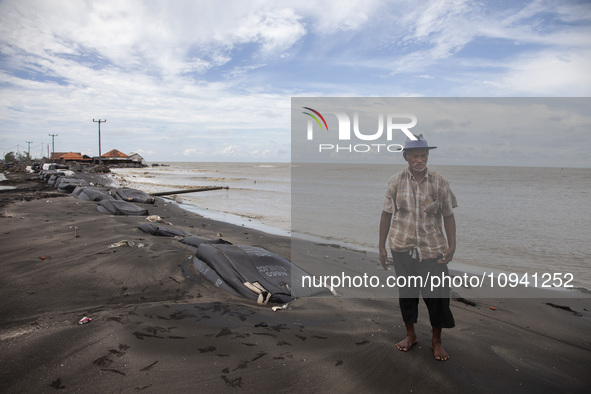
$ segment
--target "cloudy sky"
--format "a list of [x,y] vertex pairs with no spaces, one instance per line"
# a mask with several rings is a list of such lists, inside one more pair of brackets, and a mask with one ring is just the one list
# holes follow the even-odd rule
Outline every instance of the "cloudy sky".
[[[127,153],[138,152],[149,161],[290,161],[290,97],[590,97],[591,85],[591,3],[587,0],[508,1],[486,0],[382,1],[378,0],[292,1],[180,1],[80,1],[0,0],[0,153],[25,149],[31,140],[31,156],[40,156],[55,133],[55,151],[72,151],[98,155],[98,124],[92,120],[108,120],[101,124],[102,153],[115,148]],[[562,151],[560,156],[543,157],[545,149],[554,138],[566,140],[576,133],[576,145],[591,145],[591,111],[577,112],[579,124],[571,131],[543,130],[538,139],[529,132],[526,142],[517,135],[508,140],[480,130],[465,130],[477,152],[504,144],[499,155],[483,157],[459,151],[459,163],[479,165],[522,165],[591,166],[589,151]],[[542,155],[523,151],[527,145]]]

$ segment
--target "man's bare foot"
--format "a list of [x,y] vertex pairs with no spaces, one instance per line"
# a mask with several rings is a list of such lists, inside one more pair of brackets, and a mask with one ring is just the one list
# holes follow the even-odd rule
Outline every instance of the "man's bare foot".
[[418,342],[416,336],[407,336],[406,338],[396,344],[397,349],[404,352],[409,351],[412,347],[414,345]]
[[443,347],[441,343],[442,342],[432,342],[432,349],[436,360],[445,361],[449,359],[449,355],[448,354]]

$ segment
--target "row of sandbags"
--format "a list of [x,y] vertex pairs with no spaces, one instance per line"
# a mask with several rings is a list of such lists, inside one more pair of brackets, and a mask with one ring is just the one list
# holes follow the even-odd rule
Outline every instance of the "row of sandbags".
[[82,186],[75,188],[72,194],[76,197],[80,199],[98,202],[97,209],[100,212],[105,214],[122,215],[149,216],[149,210],[144,206],[137,205],[133,203],[146,204],[153,204],[155,200],[152,196],[139,190],[130,188],[107,188],[91,186]]
[[112,188],[100,187],[89,184],[86,180],[76,177],[74,172],[66,169],[55,169],[40,172],[40,180],[48,185],[56,188],[58,192],[65,193],[70,193],[74,196],[80,199],[98,202],[97,209],[100,213],[116,215],[131,215],[148,216],[150,211],[146,208],[133,203],[148,204],[153,204],[155,200],[152,196],[139,190],[130,188]]
[[62,169],[55,170],[43,171],[40,174],[40,180],[48,185],[56,188],[58,192],[63,193],[72,193],[75,188],[79,186],[84,186],[89,184],[85,180],[75,177],[75,173],[73,171]]

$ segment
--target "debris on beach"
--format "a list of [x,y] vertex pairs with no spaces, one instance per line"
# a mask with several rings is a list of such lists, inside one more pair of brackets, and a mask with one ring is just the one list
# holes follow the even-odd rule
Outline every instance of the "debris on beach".
[[153,196],[172,196],[177,194],[181,194],[199,192],[207,191],[222,190],[222,189],[227,190],[230,188],[226,186],[214,186],[212,187],[202,187],[191,189],[176,190],[172,191],[161,192],[157,192],[150,194]]
[[156,215],[151,215],[146,218],[147,221],[152,222],[163,223],[169,225],[173,225],[172,223],[164,221],[160,216]]
[[287,309],[288,305],[287,303],[281,306],[275,306],[271,308],[273,309],[271,310],[276,311],[284,309]]
[[88,317],[84,316],[86,317],[84,317],[78,321],[78,324],[81,325],[88,323],[90,323],[92,320],[92,318]]
[[137,243],[132,241],[124,240],[123,240],[116,243],[111,244],[110,243],[109,248],[122,247],[136,247],[140,248],[145,247],[145,244],[141,243]]

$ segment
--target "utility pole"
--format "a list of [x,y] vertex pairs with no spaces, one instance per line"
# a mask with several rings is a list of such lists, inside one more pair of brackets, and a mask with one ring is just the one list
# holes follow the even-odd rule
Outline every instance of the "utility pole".
[[[52,137],[52,157],[55,152],[54,139],[54,138],[59,135],[57,134],[47,134]],[[51,160],[51,157],[50,158]]]
[[100,128],[100,124],[106,122],[106,118],[105,120],[101,120],[99,119],[98,121],[93,119],[93,122],[97,122],[98,123],[98,127],[99,145],[99,164],[102,164],[102,160],[101,155],[102,157],[101,150],[101,137]]
[[30,141],[26,141],[26,142],[28,145],[28,152],[27,150],[28,154],[27,155],[30,160],[30,144],[34,142]]

